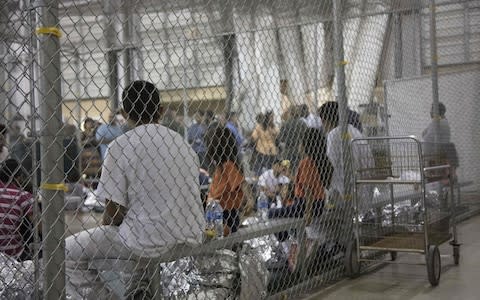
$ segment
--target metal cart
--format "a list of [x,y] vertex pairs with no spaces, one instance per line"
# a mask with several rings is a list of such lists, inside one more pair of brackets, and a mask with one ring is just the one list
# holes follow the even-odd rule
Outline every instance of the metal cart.
[[[439,249],[440,244],[449,241],[453,248],[454,263],[458,265],[460,254],[455,221],[455,203],[453,195],[454,187],[449,175],[454,173],[448,162],[448,156],[443,154],[441,145],[424,145],[414,137],[378,137],[374,138],[356,139],[351,142],[351,152],[361,153],[361,159],[368,161],[361,163],[356,162],[353,166],[354,178],[354,218],[355,238],[347,246],[345,262],[347,274],[353,278],[360,273],[360,264],[367,262],[387,262],[382,254],[390,253],[391,262],[395,263],[397,252],[407,252],[425,255],[428,278],[432,286],[438,285],[441,272],[441,259]],[[362,192],[365,186],[369,186],[386,191],[387,198],[372,197]],[[412,189],[406,190],[409,185]]]

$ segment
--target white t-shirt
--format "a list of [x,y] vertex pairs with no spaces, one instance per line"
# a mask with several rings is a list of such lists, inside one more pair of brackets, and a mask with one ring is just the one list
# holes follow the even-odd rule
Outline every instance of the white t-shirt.
[[108,199],[121,205],[128,209],[123,221],[119,228],[120,237],[127,248],[131,249],[133,253],[139,256],[153,257],[164,253],[175,245],[182,244],[193,246],[200,244],[202,241],[205,224],[198,179],[199,169],[197,156],[181,135],[163,126],[155,124],[140,125],[114,140],[109,146],[103,167],[98,192],[100,199]]
[[[342,197],[345,193],[344,180],[345,176],[344,171],[342,142],[341,131],[341,127],[336,127],[328,133],[327,140],[327,155],[331,162],[334,168],[330,190],[335,190],[339,192]],[[368,146],[364,147],[353,147],[352,152],[353,161],[354,165],[353,168],[364,168],[373,167],[374,163],[370,148]],[[358,194],[364,197],[369,198],[373,197],[373,186],[363,185],[358,189]],[[357,129],[351,125],[348,125],[348,130],[350,139],[349,144],[352,139],[364,138],[363,134]],[[353,172],[351,178],[352,190],[353,192]],[[369,153],[361,153],[366,151]],[[365,140],[364,144],[366,144]]]
[[278,177],[275,177],[274,174],[273,169],[271,169],[266,171],[259,177],[258,184],[261,187],[269,188],[267,189],[271,192],[274,192],[277,186],[281,184],[288,184],[290,181],[288,177],[282,175]]
[[323,129],[322,128],[322,121],[320,117],[312,113],[311,113],[305,118],[301,118],[309,128]]

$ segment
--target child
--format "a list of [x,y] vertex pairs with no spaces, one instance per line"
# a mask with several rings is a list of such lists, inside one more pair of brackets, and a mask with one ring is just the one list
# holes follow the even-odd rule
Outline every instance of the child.
[[213,179],[210,188],[207,201],[218,200],[224,212],[224,236],[237,231],[240,225],[240,217],[242,208],[245,206],[243,213],[248,215],[253,207],[253,200],[250,188],[246,182],[243,172],[237,161],[238,157],[238,150],[235,138],[231,131],[227,128],[222,126],[217,126],[210,129],[206,136],[207,152],[207,157],[214,165]]
[[13,159],[8,159],[0,165],[0,252],[19,259],[27,258],[31,253],[28,254],[28,246],[26,242],[30,237],[32,233],[28,234],[26,228],[22,229],[22,225],[30,224],[34,224],[33,209],[34,201],[31,194],[22,189],[25,176],[18,162]]
[[306,131],[299,148],[302,158],[299,164],[295,178],[294,203],[290,206],[269,210],[269,218],[294,217],[304,217],[308,193],[312,198],[313,202],[312,204],[313,216],[318,218],[323,208],[323,199],[325,195],[325,189],[329,187],[333,171],[333,167],[326,154],[326,140],[322,133],[317,129],[309,127]]
[[280,194],[282,202],[282,206],[285,207],[289,207],[293,205],[294,203],[294,197],[295,197],[294,193],[295,187],[293,183],[287,183],[289,184],[285,184],[281,185],[280,192]]

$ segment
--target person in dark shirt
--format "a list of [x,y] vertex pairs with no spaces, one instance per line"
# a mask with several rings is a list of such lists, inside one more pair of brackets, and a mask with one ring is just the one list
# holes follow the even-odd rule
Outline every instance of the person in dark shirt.
[[362,133],[363,133],[363,127],[360,119],[360,115],[355,111],[348,108],[348,123],[353,126],[357,129]]
[[289,160],[291,163],[292,170],[295,171],[298,165],[300,159],[300,155],[298,150],[300,143],[304,136],[304,134],[308,127],[307,126],[304,121],[301,120],[301,113],[298,109],[294,109],[291,113],[291,117],[285,122],[281,128],[276,140],[281,149],[281,154],[280,156],[284,159]]
[[175,111],[171,109],[167,109],[164,114],[163,119],[161,123],[164,126],[178,133],[182,136],[184,136],[185,131],[184,126],[178,122],[176,117],[176,113]]
[[207,128],[204,122],[204,112],[200,110],[195,115],[195,119],[196,123],[194,124],[187,130],[188,142],[192,146],[193,150],[197,153],[201,165],[203,165],[206,149],[205,145],[204,138]]

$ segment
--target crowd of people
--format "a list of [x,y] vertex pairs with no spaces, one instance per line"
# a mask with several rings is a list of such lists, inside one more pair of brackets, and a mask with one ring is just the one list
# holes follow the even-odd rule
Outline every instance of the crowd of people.
[[[179,122],[172,110],[163,111],[158,90],[153,84],[145,81],[135,81],[126,87],[122,95],[123,108],[112,114],[107,124],[101,124],[88,117],[85,121],[78,148],[76,127],[64,125],[65,165],[66,181],[78,181],[81,173],[100,177],[96,194],[106,205],[101,226],[80,232],[66,239],[66,259],[77,264],[91,259],[109,257],[124,259],[158,256],[179,246],[194,247],[203,242],[205,225],[205,206],[211,201],[218,201],[223,210],[224,237],[238,231],[243,218],[254,211],[258,194],[268,199],[268,218],[288,218],[317,217],[322,214],[328,189],[330,201],[341,203],[346,193],[342,143],[345,136],[351,139],[363,137],[361,123],[357,113],[350,110],[348,114],[348,134],[344,136],[339,125],[339,108],[337,102],[327,102],[312,113],[306,105],[292,107],[282,115],[282,123],[278,127],[272,110],[257,116],[254,129],[250,132],[243,132],[236,111],[217,116],[211,111],[197,111],[194,117],[195,123],[187,128]],[[7,147],[5,136],[8,128],[0,126],[0,237],[0,251],[19,259],[28,259],[26,239],[19,230],[25,220],[32,224],[33,199],[26,175],[33,172],[29,148],[38,151],[37,142],[28,144],[26,138],[16,134],[13,147]],[[353,152],[353,164],[362,164],[361,153]],[[247,167],[255,176],[254,184],[247,180]],[[288,237],[288,233],[280,233],[276,236],[281,241]],[[208,185],[208,191],[202,195],[200,185]],[[84,284],[94,280],[86,274]],[[83,284],[69,282],[77,288]],[[78,166],[77,157],[81,158],[82,166]],[[24,165],[30,159],[30,169]],[[244,155],[251,148],[251,155]]]
[[[277,127],[272,110],[257,116],[253,132],[243,132],[236,111],[217,115],[212,111],[198,110],[194,116],[195,122],[187,128],[180,123],[174,111],[169,109],[163,111],[161,106],[152,106],[148,97],[140,90],[124,90],[124,107],[111,114],[107,123],[103,124],[88,117],[83,122],[84,130],[78,136],[76,126],[64,125],[65,167],[65,182],[78,182],[82,174],[91,177],[101,176],[97,195],[105,194],[106,204],[106,213],[118,220],[103,223],[123,224],[123,220],[115,212],[120,209],[126,217],[128,211],[138,210],[134,214],[146,213],[144,207],[133,209],[130,205],[136,205],[120,198],[131,192],[127,184],[137,183],[145,186],[149,180],[158,188],[159,183],[153,179],[141,178],[146,172],[134,171],[140,166],[132,164],[134,157],[154,156],[155,161],[176,161],[181,158],[183,164],[187,163],[191,151],[198,160],[198,169],[192,160],[179,174],[180,165],[158,166],[148,178],[158,177],[165,181],[175,173],[174,183],[163,187],[171,192],[187,186],[197,186],[202,177],[207,178],[202,184],[208,185],[208,192],[199,197],[204,209],[207,202],[213,199],[219,200],[224,211],[225,235],[237,231],[242,217],[254,210],[256,198],[259,194],[265,194],[269,199],[271,210],[268,217],[302,217],[305,206],[304,200],[308,189],[316,200],[315,215],[320,213],[325,189],[329,188],[330,182],[336,182],[338,165],[334,165],[333,151],[327,151],[331,139],[327,139],[328,131],[335,129],[336,120],[330,121],[329,116],[338,114],[338,109],[333,102],[327,104],[314,113],[310,113],[306,105],[295,106],[282,116],[283,123]],[[39,165],[40,150],[39,142],[26,137],[16,130],[10,134],[11,147],[7,147],[6,138],[7,128],[2,126],[0,154],[2,161],[11,156],[11,161],[19,162],[18,174],[35,174],[34,166]],[[142,105],[151,105],[151,111],[158,110],[154,116],[146,116],[128,111],[129,93],[136,93],[147,98]],[[27,176],[21,176],[23,181],[16,187],[27,193],[33,190]],[[152,137],[147,131],[131,136],[140,129],[140,125],[157,124]],[[251,170],[258,180],[256,185],[247,184],[245,166]],[[196,174],[196,185],[192,185],[187,176],[190,171]],[[114,146],[127,137],[132,139],[119,147],[116,155]],[[246,166],[243,162],[246,157],[242,154],[248,149],[252,149]],[[145,89],[154,89],[144,81],[135,83]],[[162,146],[153,139],[164,129],[161,136]],[[135,188],[137,195],[129,195],[129,201],[138,197],[138,187]],[[32,151],[36,151],[37,164],[33,162]],[[41,182],[39,168],[37,168],[37,183]],[[127,159],[126,165],[120,166],[123,156]],[[135,231],[135,225],[131,225],[128,231]],[[111,186],[112,191],[105,191],[106,186]],[[16,182],[11,178],[5,185]],[[186,184],[179,184],[178,180],[183,179]],[[141,153],[137,153],[139,148],[146,149]],[[191,208],[189,197],[184,196]],[[94,232],[89,232],[88,236],[96,236]],[[155,206],[153,199],[148,205]],[[172,138],[178,140],[166,142]],[[165,172],[171,175],[162,176]],[[131,177],[121,179],[126,175]]]

